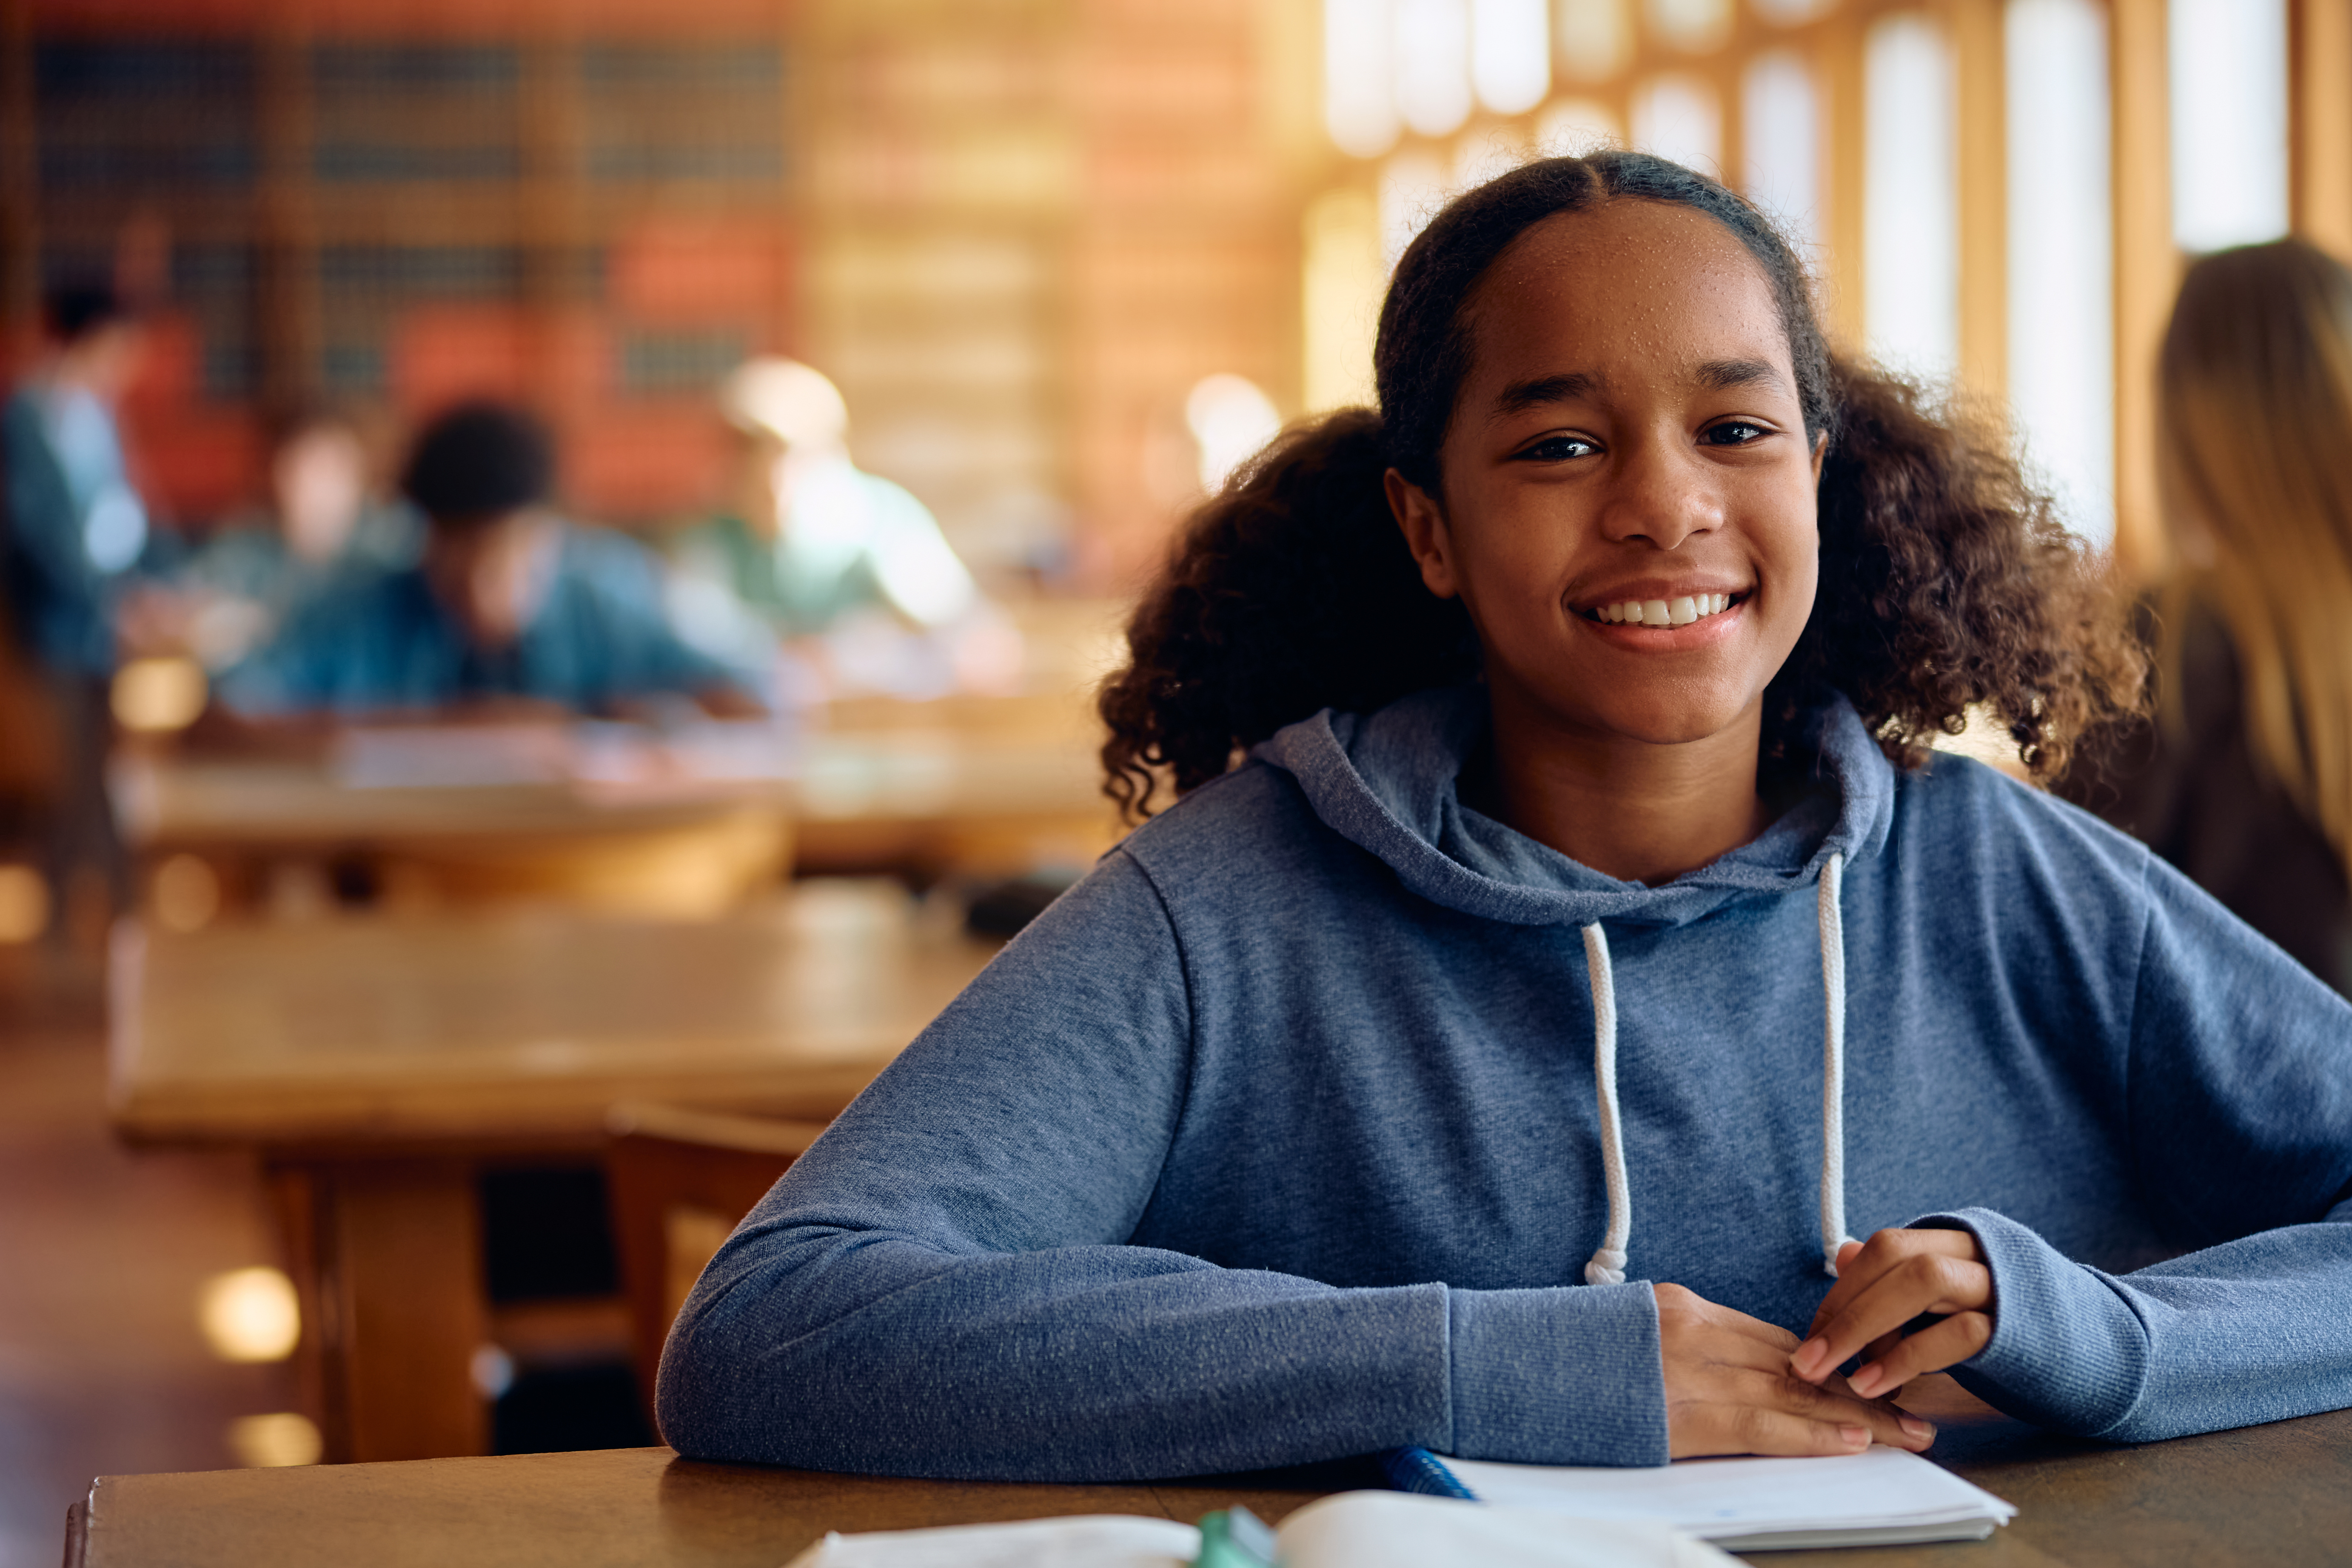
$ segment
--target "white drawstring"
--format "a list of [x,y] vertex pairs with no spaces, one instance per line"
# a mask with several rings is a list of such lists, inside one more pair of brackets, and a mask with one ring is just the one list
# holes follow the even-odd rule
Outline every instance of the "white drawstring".
[[[1838,1250],[1850,1239],[1844,1226],[1843,1109],[1845,1004],[1844,963],[1841,906],[1843,855],[1833,852],[1825,863],[1818,884],[1818,910],[1825,1016],[1820,1226],[1825,1272],[1836,1279]],[[1582,928],[1594,1008],[1595,1076],[1609,1217],[1607,1234],[1582,1270],[1588,1285],[1614,1285],[1625,1282],[1631,1223],[1630,1187],[1623,1157],[1616,1075],[1616,1011],[1612,963],[1602,926],[1597,921]]]
[[1845,1005],[1845,981],[1841,905],[1843,855],[1832,852],[1823,867],[1817,889],[1825,1016],[1820,1220],[1824,1270],[1832,1279],[1838,1277],[1838,1253],[1848,1237],[1844,1223],[1843,1109]]
[[1630,1190],[1622,1152],[1615,1068],[1616,1020],[1612,970],[1603,929],[1597,921],[1582,928],[1595,1016],[1595,1073],[1609,1219],[1607,1235],[1584,1268],[1584,1279],[1589,1285],[1624,1284],[1631,1219]]

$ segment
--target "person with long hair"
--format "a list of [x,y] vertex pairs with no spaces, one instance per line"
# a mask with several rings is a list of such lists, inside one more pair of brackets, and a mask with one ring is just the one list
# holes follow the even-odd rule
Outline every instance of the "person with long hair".
[[2159,501],[2177,568],[2151,600],[2157,718],[2083,760],[2067,792],[2134,834],[2337,990],[2352,995],[2352,269],[2307,242],[2293,238],[2200,258],[2187,272],[2158,360]]
[[1707,1453],[1832,1454],[1934,1439],[1893,1397],[1943,1370],[1991,1405],[2060,1430],[2133,1442],[2352,1405],[2352,1009],[2140,846],[2072,805],[1922,742],[1990,707],[2041,774],[2138,697],[2142,673],[2123,617],[2003,447],[1825,345],[1800,263],[1766,218],[1722,185],[1654,156],[1609,153],[1532,163],[1455,198],[1402,255],[1382,310],[1374,363],[1381,408],[1338,413],[1287,434],[1197,513],[1129,626],[1129,663],[1102,692],[1111,787],[1151,817],[1009,946],[778,1183],[708,1266],[670,1331],[656,1401],[665,1436],[687,1456],[940,1477],[1108,1480],[1239,1470],[1411,1447],[1505,1461],[1637,1465]]

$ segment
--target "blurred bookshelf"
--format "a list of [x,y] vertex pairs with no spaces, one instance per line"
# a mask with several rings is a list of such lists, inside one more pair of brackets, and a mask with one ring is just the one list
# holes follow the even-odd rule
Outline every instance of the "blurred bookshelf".
[[842,384],[860,462],[913,489],[976,561],[1114,584],[1154,558],[1184,491],[1182,398],[1202,375],[1236,372],[1298,408],[1297,194],[1316,156],[1314,0],[731,0],[667,8],[650,0],[404,5],[386,0],[0,0],[0,239],[9,318],[21,353],[43,280],[111,271],[161,301],[155,362],[125,416],[136,456],[164,514],[201,524],[252,493],[268,410],[324,396],[401,427],[458,395],[490,392],[532,402],[564,435],[566,498],[586,516],[646,526],[726,504],[735,448],[710,405],[712,384],[747,353],[795,353]]

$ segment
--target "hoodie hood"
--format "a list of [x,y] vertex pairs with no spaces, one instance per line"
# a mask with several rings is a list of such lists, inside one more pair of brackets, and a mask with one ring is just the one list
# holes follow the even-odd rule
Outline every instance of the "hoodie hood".
[[1591,869],[1462,804],[1457,786],[1464,764],[1486,733],[1489,709],[1483,687],[1466,684],[1414,693],[1369,715],[1323,711],[1285,728],[1253,750],[1252,756],[1293,775],[1319,820],[1390,867],[1411,890],[1443,906],[1472,915],[1522,925],[1611,923],[1671,927],[1697,920],[1738,897],[1794,891],[1816,883],[1833,855],[1849,866],[1878,855],[1889,837],[1894,809],[1895,773],[1848,700],[1835,694],[1805,714],[1799,731],[1811,789],[1758,838],[1662,887],[1619,880]]

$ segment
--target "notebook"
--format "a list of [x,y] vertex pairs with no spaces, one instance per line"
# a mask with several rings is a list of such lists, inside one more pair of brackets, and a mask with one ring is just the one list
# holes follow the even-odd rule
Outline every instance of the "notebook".
[[[1481,1568],[1738,1568],[1722,1552],[1654,1520],[1579,1521],[1548,1510],[1478,1506],[1391,1492],[1356,1491],[1325,1498],[1293,1513],[1272,1532],[1273,1560],[1284,1568],[1426,1568],[1444,1563],[1476,1563]],[[1171,1521],[1129,1516],[1082,1517],[825,1537],[793,1560],[787,1568],[1185,1568],[1205,1560],[1202,1530]],[[1255,1550],[1220,1562],[1266,1561]]]
[[1396,1450],[1383,1458],[1391,1479],[1401,1489],[1596,1520],[1664,1521],[1729,1551],[1895,1544],[1983,1539],[2015,1514],[2013,1506],[1916,1454],[1882,1445],[1851,1456],[1793,1458],[1748,1458],[1684,1460],[1655,1468],[1551,1467],[1442,1458],[1420,1449]]

